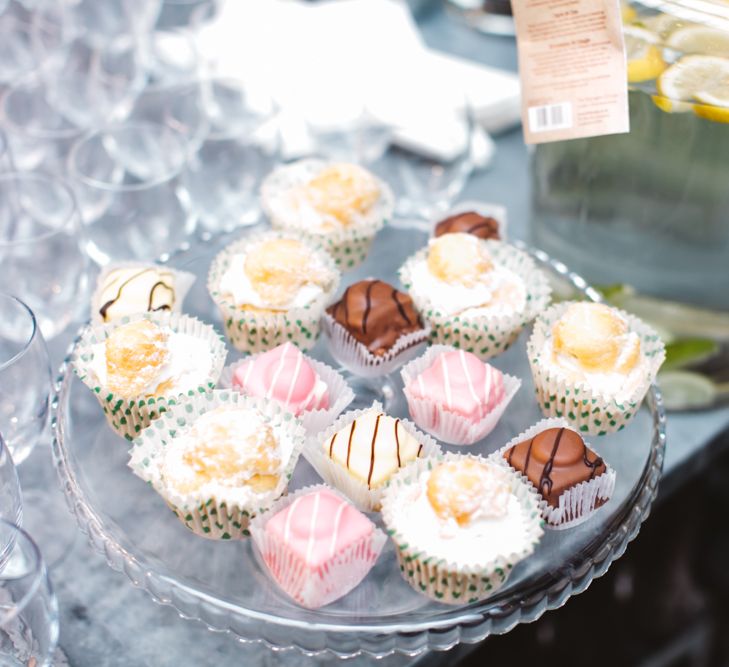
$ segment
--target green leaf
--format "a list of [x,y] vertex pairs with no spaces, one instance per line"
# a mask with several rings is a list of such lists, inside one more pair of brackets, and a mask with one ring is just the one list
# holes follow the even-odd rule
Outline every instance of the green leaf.
[[665,370],[673,370],[704,361],[718,353],[719,349],[719,345],[714,341],[706,338],[685,338],[666,344],[666,358],[662,367]]

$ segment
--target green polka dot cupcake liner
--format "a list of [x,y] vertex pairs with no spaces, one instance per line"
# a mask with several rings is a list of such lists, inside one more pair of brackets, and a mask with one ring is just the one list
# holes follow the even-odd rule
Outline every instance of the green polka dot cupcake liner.
[[543,534],[543,523],[540,510],[540,500],[532,486],[524,483],[516,474],[507,470],[512,492],[517,498],[528,520],[527,535],[524,548],[518,552],[503,554],[494,559],[471,565],[459,564],[440,557],[434,553],[429,553],[405,537],[398,521],[399,510],[404,501],[404,494],[438,463],[452,460],[469,458],[484,461],[482,457],[451,453],[440,456],[420,459],[403,468],[389,483],[382,498],[382,516],[386,531],[395,545],[398,563],[402,576],[414,590],[438,602],[453,605],[470,604],[490,597],[505,584],[516,564],[531,555]]
[[[391,188],[380,179],[376,178],[380,191],[379,199],[368,212],[348,225],[325,231],[311,231],[303,229],[300,221],[284,215],[278,211],[273,203],[272,193],[303,185],[292,178],[287,164],[271,172],[261,187],[261,206],[274,229],[295,230],[326,249],[342,271],[351,270],[360,265],[366,258],[376,235],[392,218],[395,206],[395,199]],[[297,173],[302,173],[302,169],[312,177],[328,165],[326,161],[317,159],[295,162]]]
[[576,380],[560,368],[550,359],[545,358],[545,346],[552,334],[552,327],[573,302],[564,302],[554,305],[541,314],[535,322],[532,334],[527,343],[527,352],[534,382],[537,401],[545,417],[564,418],[578,433],[601,436],[622,430],[635,416],[665,357],[665,346],[656,331],[634,316],[618,309],[613,309],[627,321],[629,330],[639,335],[641,342],[641,353],[646,361],[643,374],[632,390],[621,395],[613,395],[590,386],[587,381]]
[[[224,367],[227,351],[224,341],[213,327],[193,317],[177,313],[146,313],[122,318],[106,325],[89,326],[82,334],[73,352],[71,362],[75,373],[96,396],[111,427],[127,441],[131,441],[153,421],[163,415],[181,400],[210,392],[215,387]],[[204,383],[184,393],[175,393],[153,396],[122,397],[101,383],[92,369],[93,346],[104,342],[116,328],[141,319],[145,319],[176,332],[190,335],[209,342],[211,364],[207,379]]]
[[[300,421],[273,402],[246,396],[227,390],[216,390],[206,394],[185,398],[139,434],[133,443],[128,464],[136,475],[150,484],[165,501],[179,520],[190,530],[201,537],[218,540],[241,539],[249,536],[250,521],[270,508],[285,492],[304,445],[305,433]],[[172,488],[165,478],[162,463],[166,447],[174,446],[175,439],[186,432],[200,416],[209,411],[222,406],[237,406],[258,411],[263,417],[265,423],[273,429],[282,449],[283,464],[278,484],[271,491],[257,492],[242,487],[222,488],[216,497],[202,497],[194,492],[183,494]]]
[[[286,342],[291,342],[304,352],[313,348],[320,334],[320,319],[326,307],[331,301],[339,285],[340,273],[334,261],[321,245],[299,233],[283,231],[269,230],[245,237],[225,248],[214,260],[209,271],[207,284],[210,295],[220,309],[226,336],[237,350],[250,353],[266,351]],[[303,307],[291,308],[284,311],[266,312],[241,308],[234,303],[230,294],[222,293],[219,288],[221,280],[230,265],[233,255],[245,253],[251,246],[269,239],[293,239],[303,242],[335,276],[328,290]]]
[[414,267],[427,259],[428,248],[424,247],[408,259],[400,269],[399,277],[423,317],[431,327],[431,343],[447,345],[473,353],[485,361],[504,352],[514,343],[525,326],[550,304],[551,289],[547,278],[527,253],[506,243],[493,240],[481,240],[495,263],[513,271],[524,281],[526,288],[526,304],[523,311],[511,314],[477,315],[464,314],[456,315],[443,313],[427,294],[421,291],[412,277]]

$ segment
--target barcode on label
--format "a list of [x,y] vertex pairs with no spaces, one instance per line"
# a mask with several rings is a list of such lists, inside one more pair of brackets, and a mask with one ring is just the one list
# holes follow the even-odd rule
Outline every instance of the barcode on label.
[[528,112],[529,124],[531,132],[537,132],[560,129],[567,129],[572,127],[572,105],[569,101],[564,103],[534,107],[529,107]]

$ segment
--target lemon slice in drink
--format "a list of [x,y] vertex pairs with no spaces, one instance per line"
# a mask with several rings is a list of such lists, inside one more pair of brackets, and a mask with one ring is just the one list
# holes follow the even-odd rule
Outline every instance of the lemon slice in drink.
[[682,58],[664,71],[657,80],[657,89],[661,98],[668,99],[673,107],[681,107],[680,102],[699,102],[692,107],[697,115],[718,122],[729,122],[729,59],[715,56],[691,55]]
[[729,57],[729,32],[706,26],[698,25],[690,25],[675,30],[667,37],[666,46],[690,54],[699,54]]
[[729,95],[729,58],[701,55],[685,56],[669,67],[658,77],[657,86],[658,91],[662,96],[675,100],[692,101],[699,95],[704,95],[708,94],[723,97]]
[[627,60],[628,81],[632,83],[653,80],[665,69],[666,64],[662,57],[658,42],[658,37],[650,31],[637,26],[625,26],[624,32]]
[[621,4],[621,18],[623,23],[626,24],[630,23],[635,20],[637,16],[637,12],[634,7],[633,7],[624,1]]

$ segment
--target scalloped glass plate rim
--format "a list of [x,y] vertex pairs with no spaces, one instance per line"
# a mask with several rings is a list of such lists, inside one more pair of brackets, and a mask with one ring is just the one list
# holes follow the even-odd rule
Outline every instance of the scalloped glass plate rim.
[[[200,620],[212,630],[230,632],[241,642],[259,642],[280,650],[297,649],[309,655],[331,653],[340,657],[363,655],[382,657],[396,653],[417,655],[429,649],[446,650],[462,641],[471,643],[483,640],[486,636],[507,632],[518,623],[534,621],[546,611],[561,606],[572,595],[583,591],[593,579],[605,573],[612,562],[621,556],[629,542],[637,535],[640,525],[647,517],[657,492],[665,447],[665,418],[660,391],[654,383],[645,400],[650,409],[654,428],[650,452],[638,482],[621,509],[579,553],[556,572],[508,589],[483,601],[460,607],[443,607],[442,612],[417,621],[402,623],[389,621],[377,622],[366,616],[356,626],[336,622],[337,614],[328,621],[326,611],[314,610],[315,620],[303,621],[252,610],[205,592],[204,587],[193,588],[164,573],[164,563],[140,559],[119,543],[113,527],[107,527],[85,498],[68,460],[60,412],[68,398],[71,374],[68,355],[59,369],[52,402],[53,458],[69,507],[95,550],[104,556],[111,569],[125,572],[134,585],[145,590],[158,603],[172,606],[182,617]],[[229,627],[212,624],[200,614],[181,608],[172,600],[175,589],[193,597],[199,603],[206,603],[248,620],[260,621],[294,629],[361,636],[362,641],[382,635],[408,635],[406,645],[374,650],[360,646],[354,650],[340,651],[332,647],[308,648],[294,644],[282,645],[261,637],[245,637]],[[600,300],[599,294],[580,277],[542,251],[517,241],[512,243],[528,252],[541,264],[564,279],[591,300]],[[458,636],[439,644],[431,634],[458,630]],[[160,261],[165,264],[180,253],[191,249],[187,242],[175,252],[163,256]],[[152,584],[155,580],[168,583],[168,595],[160,595]],[[494,629],[489,624],[511,616],[518,611],[518,617],[507,622],[505,627]],[[427,634],[430,638],[413,647],[414,633]],[[121,556],[122,562],[113,561],[109,549]],[[229,234],[229,229],[212,238]],[[69,354],[76,342],[77,336],[69,348]]]

